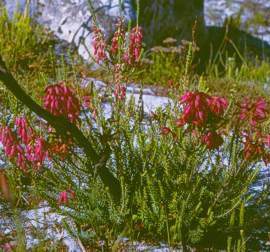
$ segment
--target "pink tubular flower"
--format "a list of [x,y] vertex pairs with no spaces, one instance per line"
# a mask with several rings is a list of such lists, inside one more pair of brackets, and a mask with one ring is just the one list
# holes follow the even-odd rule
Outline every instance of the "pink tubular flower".
[[17,157],[16,162],[17,168],[18,166],[21,170],[25,171],[26,169],[27,164],[27,160],[24,149],[23,149],[21,145],[17,145]]
[[3,251],[6,252],[11,252],[12,250],[12,245],[9,243],[5,243],[3,246]]
[[126,51],[125,53],[124,51],[123,57],[123,61],[129,65],[133,64],[132,63],[132,56],[131,58],[128,51]]
[[122,40],[123,43],[124,39],[124,35],[123,31],[119,30],[117,30],[114,34],[113,39],[112,37],[111,51],[113,55],[117,55],[117,54],[119,50],[119,42],[120,44]]
[[101,29],[100,29],[95,26],[93,28],[93,40],[92,44],[94,49],[94,55],[98,63],[99,62],[103,60],[106,59],[106,45],[103,33],[102,33]]
[[45,95],[43,99],[44,101],[44,105],[45,109],[51,113],[56,116],[65,116],[69,121],[73,123],[77,121],[79,117],[80,111],[80,104],[78,98],[77,98],[73,89],[67,86],[63,83],[58,83],[60,84],[51,85],[47,87],[45,91]]
[[206,145],[209,150],[210,148],[210,150],[219,148],[223,143],[223,140],[221,136],[219,135],[214,131],[208,131],[208,132],[202,135],[202,140],[201,138],[202,143]]
[[206,94],[198,91],[194,92],[188,91],[187,93],[180,98],[180,103],[184,105],[183,114],[180,120],[183,123],[191,123],[197,126],[202,126],[206,123],[208,116],[209,111],[208,106],[208,100],[209,96]]
[[22,141],[22,143],[27,145],[30,141],[31,140],[33,131],[32,128],[28,127],[28,123],[25,117],[17,117],[15,120],[15,125],[17,126],[18,136],[21,137]]
[[208,105],[211,112],[216,115],[219,116],[223,115],[228,106],[228,102],[225,98],[218,96],[211,96],[208,100]]
[[66,204],[70,201],[68,200],[74,200],[75,198],[75,192],[69,189],[64,191],[63,191],[59,193],[58,203],[61,204]]
[[172,133],[171,129],[167,127],[162,127],[161,130],[161,135],[166,136],[170,134],[171,133]]
[[[47,157],[47,151],[45,147],[45,140],[40,137],[37,138],[33,133],[32,128],[28,127],[27,119],[23,117],[16,117],[15,120],[15,128],[14,132],[9,128],[5,126],[0,127],[0,142],[3,144],[6,156],[11,162],[15,163],[18,168],[26,172],[27,165],[32,164],[36,168],[40,168],[43,164],[44,161]],[[17,132],[18,137],[15,136]]]
[[262,144],[257,140],[256,139],[254,143],[250,137],[247,137],[245,142],[243,154],[244,154],[244,159],[247,160],[252,160],[261,158],[264,154],[264,148]]
[[130,33],[129,44],[129,46],[128,51],[125,52],[123,56],[123,60],[128,64],[138,63],[139,62],[141,53],[143,36],[142,32],[142,28],[138,26],[137,26],[133,28],[132,29]]
[[15,154],[15,146],[14,148],[15,142],[15,138],[13,136],[10,128],[3,126],[0,129],[0,141],[3,145],[5,149],[5,153],[7,157],[16,155]]
[[39,169],[42,165],[44,161],[48,156],[48,152],[46,148],[46,144],[44,139],[40,137],[36,139],[34,147],[34,153],[35,157],[33,161],[36,168]]
[[130,52],[134,58],[135,60],[135,62],[139,62],[142,45],[143,36],[142,32],[142,28],[138,26],[136,26],[131,30],[130,39]]
[[268,111],[269,113],[268,106],[268,105],[264,98],[260,97],[257,98],[254,103],[250,102],[246,97],[241,101],[240,106],[240,110],[239,117],[241,121],[248,121],[249,123],[252,127],[256,127],[258,123],[265,121],[267,119]]
[[270,163],[270,155],[267,151],[265,147],[265,143],[268,147],[269,146],[270,136],[263,136],[261,132],[257,132],[255,135],[251,135],[247,134],[244,135],[245,140],[244,145],[243,155],[245,160],[248,161],[252,161],[260,159],[262,159],[266,165]]
[[185,125],[186,123],[184,119],[183,118],[179,118],[175,121],[176,127],[181,127]]
[[3,144],[5,152],[6,157],[10,159],[11,161],[15,162],[18,167],[22,170],[25,170],[26,168],[26,162],[25,153],[23,148],[17,141],[16,137],[14,136],[13,135],[10,128],[6,127],[1,127],[0,132],[0,142]]
[[265,143],[270,149],[270,134],[268,134],[265,138]]
[[126,95],[126,87],[122,85],[116,84],[114,87],[114,95],[116,99],[116,100],[121,101],[123,101],[125,99]]
[[68,202],[68,192],[67,191],[63,191],[59,193],[59,199],[58,200],[59,204],[67,204]]
[[84,108],[90,108],[91,101],[91,97],[89,96],[83,96],[83,104]]
[[178,127],[182,126],[187,123],[190,123],[196,126],[203,127],[207,126],[205,125],[210,122],[211,118],[220,118],[224,113],[228,106],[228,102],[225,98],[218,96],[210,96],[205,93],[197,91],[193,92],[188,90],[184,95],[180,97],[180,103],[183,104],[183,113],[181,117],[177,119],[176,123]]

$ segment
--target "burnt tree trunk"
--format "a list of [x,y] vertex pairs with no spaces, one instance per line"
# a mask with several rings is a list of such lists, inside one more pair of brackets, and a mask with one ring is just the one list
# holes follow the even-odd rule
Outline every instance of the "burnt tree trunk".
[[[197,32],[199,33],[204,32],[205,28],[204,17],[204,0],[142,0],[140,1],[139,24],[143,27],[145,36],[145,41],[148,46],[152,46],[157,44],[161,44],[164,39],[168,37],[174,37],[178,39],[184,39],[191,40],[192,36],[192,28],[194,24],[195,20],[197,20]],[[132,0],[134,10],[136,10],[136,0]]]
[[[217,52],[221,44],[225,42],[227,56],[235,55],[237,60],[241,61],[241,60],[236,53],[235,46],[237,47],[240,53],[250,52],[263,57],[270,57],[270,49],[269,44],[260,40],[230,24],[219,27],[206,27],[204,20],[204,0],[140,0],[139,23],[143,28],[144,32],[144,41],[148,48],[162,44],[162,42],[165,38],[172,37],[178,40],[178,42],[182,40],[192,40],[192,29],[196,20],[195,41],[198,46],[199,46],[200,50],[197,56],[198,65],[200,70],[204,70],[205,66],[208,62],[211,54],[210,51],[213,53]],[[136,13],[136,4],[137,0],[131,0],[132,2],[134,13]]]

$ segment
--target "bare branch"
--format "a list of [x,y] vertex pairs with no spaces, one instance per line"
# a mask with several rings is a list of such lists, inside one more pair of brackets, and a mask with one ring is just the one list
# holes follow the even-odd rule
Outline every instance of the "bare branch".
[[110,153],[108,148],[101,154],[97,153],[90,142],[88,140],[75,124],[70,123],[66,118],[62,117],[57,117],[53,115],[44,109],[31,98],[22,88],[18,83],[13,76],[8,70],[1,56],[0,57],[0,80],[9,91],[28,108],[35,113],[40,117],[47,121],[51,126],[55,128],[58,134],[65,135],[69,133],[73,138],[80,148],[81,147],[89,160],[97,168],[97,172],[106,187],[108,187],[111,194],[113,198],[117,201],[119,201],[121,196],[121,189],[120,182],[114,176],[106,167],[106,163],[109,157]]

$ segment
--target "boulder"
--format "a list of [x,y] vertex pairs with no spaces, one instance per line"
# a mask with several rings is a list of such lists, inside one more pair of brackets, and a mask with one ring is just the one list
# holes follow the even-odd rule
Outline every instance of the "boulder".
[[[87,0],[36,0],[30,1],[29,6],[27,0],[8,0],[5,4],[11,17],[16,9],[24,10],[28,5],[29,7],[30,13],[39,23],[43,25],[51,31],[61,40],[63,40],[73,44],[78,48],[79,53],[85,60],[90,60],[88,50],[92,53],[91,36],[93,21],[93,17]],[[120,9],[118,0],[92,0],[93,7],[99,26],[105,32],[106,37],[110,37],[114,29],[117,18],[120,14],[121,11],[126,19],[130,19],[132,13],[131,6],[128,0],[124,0]],[[19,7],[17,4],[18,1]]]

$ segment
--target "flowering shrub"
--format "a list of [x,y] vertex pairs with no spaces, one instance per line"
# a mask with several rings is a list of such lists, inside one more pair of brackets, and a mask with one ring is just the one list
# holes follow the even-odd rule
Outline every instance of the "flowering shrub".
[[[223,97],[200,91],[188,91],[180,96],[179,105],[166,107],[166,113],[156,111],[153,117],[142,123],[141,109],[130,103],[117,107],[118,101],[125,101],[125,88],[119,84],[115,85],[114,93],[115,99],[110,100],[113,111],[111,120],[105,120],[100,96],[94,91],[89,95],[83,97],[83,108],[97,111],[95,127],[89,122],[90,130],[77,123],[81,112],[80,100],[74,90],[62,82],[46,87],[43,102],[44,108],[57,118],[63,116],[73,125],[78,125],[79,129],[90,137],[99,153],[109,152],[105,165],[122,184],[121,209],[118,204],[113,204],[105,188],[96,177],[96,164],[92,164],[92,159],[75,150],[76,144],[69,133],[65,140],[46,124],[40,126],[47,138],[43,137],[32,128],[25,117],[14,118],[14,127],[1,125],[0,140],[4,147],[6,157],[24,171],[31,167],[38,169],[44,166],[44,161],[50,156],[54,169],[44,169],[39,178],[38,188],[42,197],[50,202],[52,206],[58,207],[64,205],[75,209],[76,215],[71,215],[80,229],[89,221],[95,226],[111,223],[109,232],[117,236],[124,225],[130,226],[130,235],[134,232],[140,237],[149,236],[153,239],[169,236],[172,243],[184,241],[192,245],[200,244],[203,239],[211,236],[211,228],[215,229],[219,225],[226,226],[229,213],[239,207],[239,203],[232,202],[232,198],[242,202],[257,173],[253,168],[257,161],[269,162],[269,133],[262,129],[262,123],[266,123],[269,116],[267,101],[261,97],[251,100],[247,98],[229,107],[229,100]],[[116,78],[116,83],[121,83],[121,64],[114,67],[119,67]],[[144,122],[149,126],[147,130],[142,130]],[[52,140],[48,140],[51,134],[56,135]],[[97,231],[97,239],[103,235]],[[97,205],[102,212],[96,210]],[[131,131],[131,119],[133,127]],[[224,159],[228,160],[226,165]]]
[[141,27],[137,26],[131,30],[129,41],[129,46],[128,50],[124,52],[123,58],[126,63],[131,65],[139,62],[141,54],[142,42],[143,38],[142,31]]
[[[138,26],[132,28],[128,37],[128,41],[125,41],[125,32],[123,26],[123,21],[121,18],[117,24],[117,28],[113,36],[110,46],[107,46],[104,35],[100,29],[96,27],[93,28],[93,32],[94,34],[92,43],[94,48],[94,55],[97,62],[100,63],[110,59],[106,56],[111,54],[111,61],[113,61],[120,58],[123,62],[129,65],[133,65],[139,63],[142,51],[142,43],[143,39],[142,28]],[[119,60],[118,61],[119,64]]]
[[[27,165],[32,165],[35,169],[39,169],[42,167],[45,160],[48,156],[48,152],[47,147],[43,138],[39,136],[33,134],[33,129],[29,126],[25,117],[17,117],[15,120],[16,129],[13,133],[10,127],[4,126],[0,127],[0,141],[3,145],[5,150],[6,157],[12,161],[16,163],[16,164],[21,170],[26,171]],[[17,135],[15,134],[17,130]]]
[[111,51],[112,55],[117,56],[119,52],[120,53],[122,48],[121,48],[124,43],[124,37],[125,35],[123,27],[123,20],[121,19],[120,18],[117,24],[117,28],[113,36],[111,43]]
[[63,83],[58,83],[60,84],[51,85],[46,88],[45,92],[44,101],[44,105],[45,109],[49,111],[51,113],[56,116],[65,116],[70,122],[74,123],[78,120],[80,113],[80,103],[73,89],[67,86]]
[[101,30],[98,28],[94,26],[93,29],[94,37],[93,35],[93,40],[92,44],[94,49],[94,54],[96,58],[97,62],[104,61],[102,60],[106,59],[106,45],[104,36]]
[[239,116],[240,120],[244,122],[245,121],[249,123],[251,127],[255,127],[260,123],[264,122],[267,118],[267,116],[269,111],[268,106],[264,98],[260,97],[259,97],[254,101],[253,102],[244,97],[239,106],[240,108],[240,112]]
[[9,243],[5,243],[3,246],[3,251],[6,252],[11,252],[13,250],[13,246]]
[[[221,136],[217,131],[224,131],[224,125],[219,126],[220,121],[225,119],[223,117],[224,113],[228,106],[228,101],[222,97],[216,96],[210,96],[205,93],[196,91],[194,92],[189,91],[180,98],[180,102],[183,106],[183,112],[181,117],[176,120],[176,126],[180,127],[186,124],[188,124],[192,126],[201,133],[201,142],[207,146],[210,150],[219,148],[224,142]],[[240,109],[235,119],[239,118],[242,124],[237,123],[236,128],[237,130],[236,135],[239,131],[243,131],[239,136],[243,146],[244,146],[243,153],[243,159],[248,161],[255,160],[263,160],[267,164],[270,160],[270,155],[267,150],[269,135],[263,135],[258,129],[259,123],[265,122],[268,119],[269,115],[268,105],[265,99],[261,97],[256,98],[254,102],[251,101],[246,97],[241,100],[239,107]],[[246,131],[245,125],[249,125],[251,127]]]
[[59,193],[59,198],[58,200],[59,204],[67,204],[70,200],[74,200],[75,198],[75,192],[71,190],[66,190]]
[[222,145],[223,141],[222,137],[217,133],[218,124],[223,118],[224,113],[228,106],[228,102],[225,98],[218,96],[211,96],[205,93],[196,91],[195,92],[189,91],[180,97],[180,102],[183,106],[183,112],[181,117],[176,120],[176,126],[180,127],[186,124],[189,124],[196,127],[195,132],[197,128],[202,134],[201,139],[202,143],[206,145],[208,149],[215,149]]
[[[121,19],[110,44],[106,42],[105,37],[99,28],[93,27],[93,38],[94,55],[97,62],[109,68],[108,75],[112,73],[113,90],[107,90],[103,96],[93,87],[86,91],[81,105],[80,99],[76,92],[63,81],[45,88],[42,107],[33,101],[20,99],[23,91],[17,95],[14,79],[7,84],[2,76],[2,66],[0,61],[0,78],[8,89],[12,83],[15,87],[11,90],[22,103],[28,106],[32,117],[31,126],[26,117],[18,117],[8,123],[3,123],[0,129],[0,139],[7,159],[23,171],[33,168],[40,171],[33,176],[39,183],[22,185],[31,189],[41,198],[55,208],[73,219],[79,231],[77,235],[87,247],[93,246],[92,240],[107,240],[108,245],[121,234],[133,238],[154,241],[165,240],[174,247],[181,243],[185,251],[189,245],[202,250],[206,248],[226,248],[226,243],[244,247],[255,234],[252,224],[243,221],[245,215],[243,209],[248,210],[251,196],[250,189],[258,175],[258,169],[263,167],[262,161],[269,163],[270,134],[267,127],[269,115],[268,103],[266,99],[260,96],[252,99],[245,97],[239,102],[225,97],[233,97],[224,95],[211,95],[211,91],[190,84],[190,90],[180,96],[179,102],[175,97],[175,93],[179,94],[182,86],[169,96],[173,102],[164,108],[153,112],[151,117],[144,117],[143,99],[136,105],[133,98],[126,102],[126,88],[128,76],[139,65],[142,54],[142,30],[137,24],[126,37]],[[39,124],[39,131],[36,130],[36,116],[33,112],[48,122]],[[105,117],[105,107],[109,104],[112,110],[109,118]],[[50,158],[51,169],[41,169]],[[222,237],[220,243],[212,240],[213,235]],[[188,79],[186,75],[178,82],[186,83]],[[24,172],[25,177],[30,174]]]
[[213,150],[211,149],[216,149],[222,145],[223,144],[223,140],[221,136],[219,135],[214,131],[208,131],[202,135],[202,143],[204,143],[207,147],[208,149]]
[[98,63],[102,64],[104,62],[112,64],[114,90],[113,93],[117,101],[124,101],[126,94],[126,88],[124,83],[124,73],[127,69],[132,68],[139,64],[142,52],[142,43],[143,39],[142,28],[138,26],[132,28],[126,42],[125,39],[125,33],[123,20],[120,18],[117,24],[117,28],[115,32],[111,41],[111,45],[107,45],[103,34],[101,30],[94,26],[93,48],[94,46],[94,57]]
[[[16,164],[21,170],[26,171],[27,166],[31,165],[36,169],[40,169],[43,165],[44,161],[48,158],[49,151],[53,155],[57,154],[63,158],[69,151],[73,141],[68,137],[64,142],[60,139],[49,145],[44,138],[33,131],[32,126],[31,128],[25,117],[15,117],[14,124],[15,128],[13,132],[11,128],[4,125],[0,127],[0,142],[4,146],[6,157]],[[64,116],[72,123],[78,121],[80,113],[80,103],[73,89],[67,86],[63,83],[53,85],[49,86],[45,89],[44,104],[45,109],[56,116]],[[50,128],[46,131],[48,136]]]
[[178,125],[190,123],[195,126],[202,127],[207,127],[210,122],[217,118],[221,118],[229,103],[224,98],[220,97],[210,96],[202,92],[195,91],[197,92],[189,91],[180,98],[180,103],[184,105],[182,117],[178,119]]

